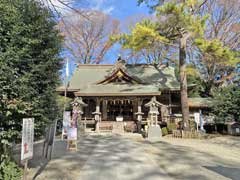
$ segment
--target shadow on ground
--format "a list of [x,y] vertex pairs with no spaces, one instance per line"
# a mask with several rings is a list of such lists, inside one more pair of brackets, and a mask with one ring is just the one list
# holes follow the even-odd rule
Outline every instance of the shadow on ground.
[[[240,180],[240,172],[237,173],[238,167],[239,161],[229,161],[225,158],[221,158],[212,154],[198,151],[189,147],[174,145],[170,144],[166,142],[149,142],[147,141],[143,143],[146,144],[151,145],[158,150],[152,154],[155,154],[155,159],[158,163],[160,168],[167,172],[172,178],[182,180],[192,179],[197,180],[204,180],[221,179],[230,178],[230,174],[232,175],[231,178],[234,180]],[[216,166],[217,165],[230,166],[229,168],[221,169],[222,166]],[[207,170],[208,169],[212,171],[212,173]]]
[[233,180],[239,180],[240,178],[240,168],[225,167],[223,166],[205,166],[206,169],[210,170],[222,175],[223,176],[229,178]]
[[239,168],[235,168],[239,162],[231,161],[209,153],[198,151],[189,147],[174,145],[167,142],[150,142],[143,139],[137,140],[118,135],[101,135],[97,136],[85,136],[80,139],[78,143],[78,152],[66,152],[66,141],[56,141],[52,160],[49,162],[41,158],[41,154],[42,150],[41,145],[34,149],[34,158],[29,163],[31,167],[37,169],[32,175],[35,179],[40,180],[50,179],[53,180],[135,180],[166,180],[171,179],[188,180],[211,180],[215,179],[222,180],[228,178],[235,180],[240,180]]

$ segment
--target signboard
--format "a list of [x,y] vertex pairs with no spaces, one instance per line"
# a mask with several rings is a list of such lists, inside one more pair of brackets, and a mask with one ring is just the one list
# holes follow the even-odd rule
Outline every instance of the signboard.
[[240,133],[240,129],[238,128],[236,128],[236,133]]
[[62,135],[62,139],[64,139],[64,135],[67,135],[67,130],[70,125],[71,120],[71,116],[70,113],[72,112],[68,111],[64,111],[63,116],[63,122]]
[[77,128],[68,128],[68,134],[67,132],[68,138],[68,140],[77,140]]
[[21,160],[24,160],[31,159],[33,155],[33,151],[34,135],[34,118],[23,118],[23,122],[22,137],[21,155]]
[[194,113],[194,121],[198,124],[200,124],[200,113]]
[[116,119],[116,121],[121,122],[123,121],[123,116],[117,116]]

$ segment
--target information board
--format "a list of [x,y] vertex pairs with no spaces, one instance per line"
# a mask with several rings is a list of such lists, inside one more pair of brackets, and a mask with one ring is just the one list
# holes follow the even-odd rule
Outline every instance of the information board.
[[194,113],[194,121],[198,124],[200,124],[200,113]]
[[21,155],[21,159],[22,161],[27,159],[31,159],[33,156],[33,151],[34,135],[34,118],[23,118],[23,122],[22,137]]
[[68,140],[77,140],[77,128],[68,128]]

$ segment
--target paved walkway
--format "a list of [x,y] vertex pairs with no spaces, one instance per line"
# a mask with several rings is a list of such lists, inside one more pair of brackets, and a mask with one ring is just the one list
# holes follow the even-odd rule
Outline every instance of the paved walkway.
[[[193,142],[198,141],[196,147],[193,143],[189,143],[193,146],[184,146],[192,140],[181,140],[164,138],[161,142],[150,142],[146,141],[139,136],[124,137],[116,135],[103,135],[101,136],[91,136],[83,137],[79,142],[78,146],[79,148],[77,152],[65,152],[66,144],[61,141],[56,141],[54,156],[53,160],[49,162],[42,162],[40,169],[33,165],[37,163],[36,159],[29,163],[33,166],[30,173],[32,176],[37,174],[34,179],[41,180],[49,179],[54,180],[139,180],[168,180],[172,179],[187,180],[225,180],[229,179],[240,180],[240,163],[238,149],[234,149],[233,156],[230,150],[224,149],[225,154],[215,154],[205,148],[199,148],[200,145],[208,147],[205,141],[194,140]],[[209,148],[214,148],[209,145]]]
[[88,160],[82,169],[81,168],[82,173],[79,179],[82,180],[96,180],[96,178],[99,180],[122,180],[126,179],[137,180],[141,179],[148,180],[159,180],[163,179],[166,180],[171,179],[158,165],[157,163],[150,154],[146,153],[147,145],[142,144],[133,140],[127,138],[123,138],[119,136],[108,136],[104,137],[100,137],[97,145],[92,155]]

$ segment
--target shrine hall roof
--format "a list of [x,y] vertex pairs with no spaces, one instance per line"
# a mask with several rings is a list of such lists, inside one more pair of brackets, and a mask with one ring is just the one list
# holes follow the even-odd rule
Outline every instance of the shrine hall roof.
[[[119,68],[124,71],[121,75],[129,81],[133,81],[132,83],[124,82],[109,82],[115,77],[110,77],[117,74],[116,65],[79,65],[76,69],[69,83],[68,90],[74,92],[79,96],[83,96],[116,95],[134,95],[132,94],[141,95],[160,95],[161,90],[179,90],[179,82],[176,77],[175,72],[175,68],[170,66],[156,66],[143,64],[131,65],[127,64],[123,67]],[[57,91],[62,91],[65,87],[60,87]]]

